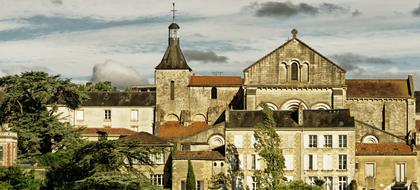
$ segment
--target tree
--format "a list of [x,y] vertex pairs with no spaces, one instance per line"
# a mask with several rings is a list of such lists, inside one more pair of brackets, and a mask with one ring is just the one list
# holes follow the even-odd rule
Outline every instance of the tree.
[[0,87],[3,92],[3,98],[0,103],[0,122],[9,124],[11,130],[18,133],[18,143],[20,155],[25,158],[31,158],[63,148],[67,145],[79,142],[78,139],[80,130],[75,129],[67,123],[60,122],[61,117],[57,112],[59,105],[63,105],[72,109],[77,108],[86,97],[84,93],[78,89],[77,85],[71,83],[69,79],[61,79],[59,75],[51,76],[44,72],[25,72],[18,75],[11,75],[0,78]]
[[285,165],[281,147],[281,140],[275,129],[276,127],[276,123],[274,119],[272,110],[267,107],[267,105],[263,104],[263,108],[264,120],[262,123],[258,123],[255,127],[254,135],[256,142],[255,146],[256,152],[260,155],[261,159],[265,161],[266,165],[266,169],[262,170],[255,171],[256,180],[259,185],[260,189],[274,190],[281,189],[281,187],[284,182],[284,169],[283,171]]
[[82,85],[80,86],[82,90],[84,90],[86,92],[113,92],[117,91],[117,88],[113,86],[112,87],[112,83],[108,81],[103,81],[99,82],[93,84],[90,82],[85,85]]
[[160,189],[152,185],[149,179],[136,169],[133,165],[134,160],[143,165],[154,165],[148,155],[157,153],[158,149],[151,147],[141,146],[137,143],[123,140],[110,140],[104,141],[90,142],[80,147],[68,154],[69,159],[63,159],[61,163],[51,166],[46,175],[47,183],[47,189],[149,189]]
[[191,161],[192,160],[188,160],[188,170],[186,184],[186,190],[196,190],[197,188],[196,181],[193,168]]
[[33,174],[31,173],[25,173],[21,168],[17,167],[10,167],[8,168],[0,167],[0,189],[5,190],[21,189],[24,190],[35,190],[40,189],[41,185],[41,181],[37,180]]

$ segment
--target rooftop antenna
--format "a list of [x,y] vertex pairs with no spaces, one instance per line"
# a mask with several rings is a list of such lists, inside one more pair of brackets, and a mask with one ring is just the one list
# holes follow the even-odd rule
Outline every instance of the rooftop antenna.
[[177,10],[175,8],[175,4],[173,1],[172,6],[173,4],[173,9],[171,11],[173,15],[173,18],[172,23],[175,23],[175,13]]

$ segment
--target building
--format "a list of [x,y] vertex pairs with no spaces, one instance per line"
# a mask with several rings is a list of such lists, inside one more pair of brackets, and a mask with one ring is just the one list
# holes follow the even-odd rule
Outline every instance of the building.
[[12,166],[16,163],[17,157],[18,148],[17,145],[17,137],[18,139],[17,133],[8,131],[4,131],[0,129],[0,166],[6,166],[4,167]]

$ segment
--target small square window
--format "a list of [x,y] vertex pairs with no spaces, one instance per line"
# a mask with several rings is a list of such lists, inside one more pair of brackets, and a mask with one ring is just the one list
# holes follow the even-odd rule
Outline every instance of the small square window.
[[111,110],[105,110],[105,116],[104,114],[105,118],[104,116],[105,120],[111,120]]
[[82,110],[76,110],[76,114],[75,112],[76,117],[76,121],[84,121],[84,111]]

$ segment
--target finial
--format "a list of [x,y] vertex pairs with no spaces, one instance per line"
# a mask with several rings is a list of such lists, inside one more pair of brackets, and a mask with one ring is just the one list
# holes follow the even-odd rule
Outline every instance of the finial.
[[291,34],[292,32],[292,38],[295,39],[298,32],[296,28],[292,29]]
[[175,13],[177,10],[175,8],[175,4],[173,1],[172,6],[173,4],[173,9],[171,11],[173,14],[173,18],[172,22],[175,23]]

